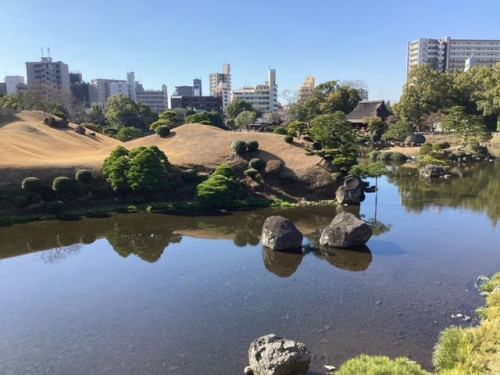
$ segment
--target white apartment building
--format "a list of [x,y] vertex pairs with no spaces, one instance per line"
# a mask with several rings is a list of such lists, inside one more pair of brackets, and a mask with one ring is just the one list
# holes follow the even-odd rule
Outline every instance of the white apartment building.
[[442,72],[455,69],[464,70],[466,66],[466,59],[473,59],[474,64],[482,66],[493,66],[500,61],[500,40],[483,40],[453,39],[449,37],[441,39],[432,39],[422,38],[412,42],[408,43],[407,71],[409,72],[414,66],[428,65],[433,69]]
[[19,92],[19,88],[20,86],[24,86],[25,82],[24,77],[22,76],[5,76],[4,82],[6,85],[6,93],[9,95],[13,94],[17,94]]
[[312,97],[313,91],[315,87],[315,77],[311,76],[308,76],[305,81],[303,85],[299,87],[298,92],[298,100],[299,102],[303,102]]
[[166,85],[162,85],[162,90],[144,90],[141,84],[136,83],[136,101],[143,104],[147,105],[154,111],[160,114],[168,109],[168,91]]
[[210,96],[216,96],[220,91],[220,89],[224,89],[230,91],[232,88],[230,64],[223,64],[223,73],[212,73],[209,75],[210,89]]
[[65,89],[69,91],[70,89],[70,82],[68,65],[60,61],[53,62],[51,57],[42,57],[40,62],[26,62],[27,78],[27,84],[32,85],[42,83],[48,83]]
[[237,90],[233,90],[231,93],[231,101],[238,99],[243,100],[251,104],[254,108],[258,108],[264,113],[270,113],[278,110],[278,87],[276,81],[276,69],[271,69],[268,73],[268,81],[263,85],[257,85],[249,87],[244,87]]

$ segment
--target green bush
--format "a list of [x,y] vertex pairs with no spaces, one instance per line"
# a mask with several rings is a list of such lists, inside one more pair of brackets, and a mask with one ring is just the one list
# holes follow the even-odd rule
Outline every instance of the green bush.
[[447,166],[448,164],[447,162],[433,157],[429,155],[426,155],[422,157],[418,161],[420,166],[432,165],[436,165]]
[[276,127],[278,128],[274,129],[273,133],[282,135],[286,135],[288,134],[287,129],[286,129],[282,127]]
[[213,172],[212,176],[222,175],[223,176],[234,180],[237,178],[237,174],[236,173],[230,166],[226,164],[223,164],[216,168],[217,169]]
[[36,177],[26,177],[22,182],[22,189],[27,191],[34,192],[40,191],[42,187],[42,184],[40,179]]
[[245,169],[244,174],[247,176],[253,179],[254,179],[258,176],[259,172],[257,169],[253,168],[250,168],[246,170]]
[[73,187],[73,180],[67,177],[61,176],[63,177],[58,177],[54,179],[52,185],[52,189],[57,192],[63,192],[71,190]]
[[231,145],[232,150],[237,154],[240,155],[246,152],[247,150],[247,145],[245,141],[239,140],[235,140],[237,141],[233,141]]
[[392,152],[390,156],[390,160],[393,161],[406,161],[407,159],[407,157],[403,154],[399,152]]
[[170,133],[170,127],[166,125],[163,125],[156,127],[156,131],[155,129],[156,134],[163,138],[163,137],[167,137]]
[[249,167],[254,168],[252,169],[260,170],[264,168],[266,163],[261,159],[259,158],[254,158],[249,161]]
[[234,204],[235,200],[241,197],[242,189],[240,184],[236,180],[220,175],[213,175],[207,180],[197,186],[196,199],[197,203],[203,208],[231,208]]
[[184,171],[183,170],[182,176],[185,180],[190,181],[195,180],[198,176],[198,172],[194,169],[188,169]]
[[252,152],[257,151],[259,147],[259,143],[258,142],[254,140],[255,141],[249,141],[247,144],[247,150],[248,152]]
[[90,123],[83,123],[82,125],[83,127],[93,131],[97,133],[103,134],[103,130],[102,126],[96,124]]
[[377,155],[377,160],[379,160],[386,161],[391,160],[392,152],[382,152]]
[[433,145],[433,149],[436,151],[445,149],[450,148],[450,144],[447,142],[440,142],[442,143],[437,143]]
[[434,149],[434,145],[431,143],[425,143],[420,147],[419,154],[420,155],[427,155],[431,153]]
[[430,373],[422,369],[420,365],[406,358],[397,358],[393,360],[385,356],[374,356],[362,355],[344,363],[334,375],[360,375],[358,374],[368,375],[430,375]]
[[293,136],[289,135],[285,135],[284,139],[286,143],[293,143]]
[[366,157],[372,160],[378,159],[377,158],[377,157],[380,153],[381,152],[377,150],[374,150],[370,151],[370,152],[366,154]]
[[88,170],[82,169],[81,169],[77,171],[75,175],[75,179],[80,182],[87,183],[91,182],[93,178],[92,172]]

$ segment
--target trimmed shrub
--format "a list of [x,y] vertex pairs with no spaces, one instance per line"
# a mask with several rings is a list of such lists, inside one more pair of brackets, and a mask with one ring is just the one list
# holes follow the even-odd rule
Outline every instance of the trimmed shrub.
[[228,208],[232,207],[236,199],[241,198],[242,189],[240,184],[236,180],[220,175],[212,175],[210,178],[197,186],[196,199],[201,208]]
[[188,169],[184,171],[183,170],[182,176],[185,180],[190,181],[195,180],[198,176],[198,172],[194,169]]
[[442,143],[437,143],[433,145],[433,149],[436,151],[442,150],[445,149],[450,148],[450,143],[446,142],[440,142]]
[[283,162],[282,162],[279,160],[269,160],[266,164],[265,168],[265,172],[268,174],[279,174],[283,168]]
[[390,160],[393,161],[406,161],[407,159],[407,157],[403,154],[399,152],[392,152],[390,156]]
[[22,182],[22,189],[27,191],[34,192],[40,191],[42,187],[42,184],[40,179],[36,177],[26,177]]
[[97,133],[103,134],[103,130],[102,126],[96,124],[90,123],[83,123],[82,126]]
[[170,133],[170,127],[166,125],[160,125],[162,126],[158,126],[155,131],[157,135],[158,135],[163,138],[163,137],[167,137]]
[[244,173],[247,177],[251,177],[249,178],[255,179],[259,173],[260,172],[256,169],[254,168],[250,168],[246,170],[245,169]]
[[249,161],[249,166],[254,169],[259,170],[263,169],[264,168],[266,163],[261,159],[259,158],[254,158]]
[[233,141],[231,145],[232,150],[237,154],[240,155],[246,152],[247,150],[247,145],[245,141],[239,140],[235,140],[237,141]]
[[80,182],[87,183],[91,182],[93,178],[92,172],[88,170],[82,169],[81,169],[77,171],[75,175],[75,179]]
[[431,153],[434,150],[435,144],[434,147],[432,143],[425,143],[420,147],[419,154],[420,155],[427,155]]
[[393,360],[385,356],[375,356],[361,355],[362,356],[349,360],[342,365],[336,375],[356,375],[360,374],[371,375],[381,374],[388,375],[430,375],[430,373],[422,369],[420,365],[406,358],[397,358]]
[[259,147],[259,143],[258,142],[254,140],[255,141],[249,141],[247,144],[247,150],[248,152],[252,152],[257,151]]
[[290,143],[289,144],[293,143],[293,136],[289,135],[285,135],[284,139],[286,143]]
[[380,153],[381,152],[377,150],[374,150],[370,151],[370,152],[366,154],[366,157],[372,160],[378,159],[377,158]]
[[70,178],[62,176],[63,177],[56,177],[53,181],[52,185],[52,189],[57,192],[63,192],[71,190],[73,187],[73,182]]
[[432,165],[436,165],[447,166],[448,164],[447,162],[433,157],[429,155],[426,155],[422,157],[418,161],[420,166]]
[[288,134],[287,129],[286,129],[282,127],[276,127],[278,128],[274,129],[273,133],[282,135],[286,135]]
[[234,179],[234,181],[237,177],[236,173],[230,166],[226,164],[223,164],[216,168],[212,175],[213,176],[221,175],[227,178]]

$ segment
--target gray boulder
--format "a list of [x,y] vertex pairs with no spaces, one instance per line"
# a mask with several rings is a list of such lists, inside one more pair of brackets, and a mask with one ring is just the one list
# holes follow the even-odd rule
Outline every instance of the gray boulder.
[[419,133],[415,133],[405,138],[405,144],[411,145],[414,146],[418,146],[426,142],[426,140],[425,136]]
[[303,236],[301,233],[290,220],[280,216],[271,216],[266,219],[263,225],[262,232],[262,241],[263,245],[274,250],[292,250],[300,248],[302,244]]
[[363,221],[359,219],[353,214],[347,212],[343,212],[336,215],[332,221],[323,231],[319,241],[321,245],[339,248],[346,248],[363,245],[369,240],[373,233],[370,227]]
[[260,337],[252,342],[249,349],[249,367],[254,375],[306,375],[311,361],[311,355],[304,344],[290,340],[284,339],[273,334]]
[[341,204],[355,205],[359,205],[365,198],[364,191],[367,185],[366,183],[361,180],[358,176],[349,176],[344,180],[344,184],[337,189],[336,193],[336,197],[337,201]]

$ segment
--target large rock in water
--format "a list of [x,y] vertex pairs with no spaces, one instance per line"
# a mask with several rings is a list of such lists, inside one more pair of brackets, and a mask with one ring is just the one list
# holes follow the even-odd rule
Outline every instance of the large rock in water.
[[344,180],[344,184],[337,189],[336,193],[336,197],[337,201],[341,204],[346,204],[359,205],[365,198],[364,189],[366,188],[367,184],[361,180],[358,176],[349,176]]
[[419,176],[422,178],[426,179],[443,177],[447,175],[448,173],[444,167],[440,165],[429,164],[419,168]]
[[353,214],[347,212],[343,212],[336,215],[330,224],[322,232],[319,242],[322,245],[340,248],[346,248],[355,246],[364,245],[369,240],[373,233],[370,227],[363,221],[359,219]]
[[266,219],[263,225],[262,232],[262,239],[263,245],[275,250],[292,250],[300,248],[302,244],[303,236],[301,233],[290,220],[280,216],[271,216]]
[[311,361],[311,355],[304,344],[290,340],[284,339],[273,334],[260,337],[252,342],[249,349],[249,366],[255,375],[306,375]]

